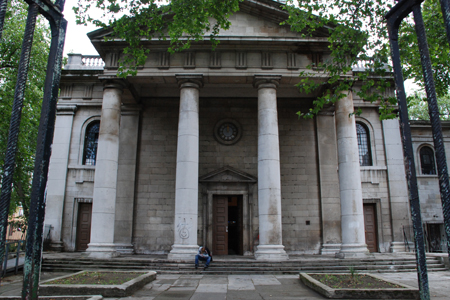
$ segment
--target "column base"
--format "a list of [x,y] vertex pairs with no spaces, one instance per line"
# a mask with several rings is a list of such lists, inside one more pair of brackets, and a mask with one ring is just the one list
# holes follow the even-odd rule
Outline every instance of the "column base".
[[[404,252],[408,252],[408,250],[406,244],[403,242],[391,242],[390,248],[390,252],[393,253]],[[411,251],[412,252],[414,248],[414,244],[413,242],[409,244]]]
[[186,260],[194,262],[195,256],[198,252],[199,246],[197,245],[188,245],[174,244],[173,246],[172,244],[172,249],[168,255],[168,259],[175,260],[181,260],[186,261]]
[[116,250],[116,246],[115,244],[103,243],[89,243],[86,251],[86,255],[90,258],[105,259],[116,257],[120,255]]
[[120,254],[130,255],[134,254],[134,248],[132,244],[115,244],[116,251]]
[[254,255],[256,260],[280,261],[284,261],[289,259],[288,255],[285,251],[283,245],[258,245]]
[[353,257],[365,257],[369,255],[369,251],[366,244],[342,244],[339,253],[336,254],[336,257],[342,258]]
[[322,244],[322,248],[320,250],[320,254],[323,255],[334,255],[339,252],[340,252],[342,244]]

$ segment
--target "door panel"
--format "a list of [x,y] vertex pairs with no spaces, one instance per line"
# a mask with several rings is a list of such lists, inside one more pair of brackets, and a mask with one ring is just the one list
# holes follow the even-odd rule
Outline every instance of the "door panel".
[[377,226],[375,204],[364,204],[364,213],[365,233],[366,243],[370,252],[377,252],[378,250],[377,231]]
[[92,211],[92,203],[79,203],[78,219],[77,226],[76,249],[78,251],[85,251],[88,246],[87,246],[90,242],[91,223]]
[[228,197],[224,196],[218,196],[214,198],[213,209],[213,224],[214,228],[213,237],[213,251],[214,255],[228,255],[228,208]]

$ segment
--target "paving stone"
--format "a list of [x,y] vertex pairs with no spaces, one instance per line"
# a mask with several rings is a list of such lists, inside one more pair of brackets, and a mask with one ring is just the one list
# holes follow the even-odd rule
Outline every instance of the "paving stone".
[[236,291],[228,290],[227,297],[226,299],[229,300],[259,300],[264,299],[255,291],[241,291],[243,290]]
[[205,293],[226,293],[227,291],[227,284],[199,284],[197,288],[196,292]]
[[171,285],[174,287],[197,287],[199,283],[199,279],[181,278],[177,280]]
[[225,293],[201,293],[197,292],[189,299],[192,300],[223,300],[227,299],[227,294]]
[[212,275],[207,275],[209,276],[205,276],[200,280],[200,284],[228,284],[228,276]]
[[252,280],[254,285],[281,285],[281,284],[274,276],[270,275],[252,275]]
[[237,290],[241,291],[246,290],[254,290],[255,288],[251,279],[251,275],[244,275],[240,276],[230,275],[228,279],[229,281],[228,286],[228,290]]
[[166,300],[181,299],[186,300],[191,298],[194,293],[194,291],[174,291],[170,290],[154,298],[156,300]]

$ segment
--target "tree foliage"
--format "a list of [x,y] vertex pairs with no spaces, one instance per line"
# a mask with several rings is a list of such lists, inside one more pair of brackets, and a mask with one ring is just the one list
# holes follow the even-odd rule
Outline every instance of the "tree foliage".
[[[321,62],[320,66],[311,65],[310,67],[320,71],[314,76],[327,79],[319,81],[310,76],[302,80],[298,87],[302,91],[308,93],[320,89],[325,92],[314,101],[314,108],[300,114],[305,117],[311,117],[322,109],[324,105],[337,101],[342,95],[341,91],[351,90],[357,81],[365,83],[358,92],[363,99],[370,101],[378,101],[386,107],[390,104],[387,100],[395,104],[395,99],[385,99],[384,88],[392,86],[392,81],[384,80],[389,54],[383,16],[393,5],[393,0],[338,0],[330,1],[300,0],[296,1],[290,0],[284,6],[290,17],[285,23],[290,25],[292,29],[306,36],[314,36],[316,30],[328,29],[331,60]],[[169,51],[177,51],[186,49],[194,42],[208,38],[214,47],[218,43],[217,36],[220,30],[227,30],[230,25],[228,18],[231,14],[239,9],[239,3],[244,0],[174,0],[170,1],[148,0],[99,0],[95,1],[79,0],[75,10],[79,23],[91,22],[99,26],[112,28],[116,38],[127,42],[118,75],[125,76],[137,73],[136,67],[144,63],[149,50],[140,42],[143,40],[157,38],[170,41]],[[357,77],[348,76],[359,59],[366,61],[367,72],[360,72]],[[94,18],[92,13],[97,9],[103,12],[101,18]],[[207,31],[210,36],[204,36]]]
[[[409,119],[414,120],[430,120],[428,109],[428,103],[424,91],[419,91],[408,97],[408,109]],[[450,120],[450,95],[446,95],[438,97],[437,101],[438,105],[440,119],[448,121]]]
[[[120,76],[135,75],[137,71],[137,67],[144,64],[149,50],[142,45],[141,40],[156,38],[170,41],[169,52],[185,50],[189,48],[192,42],[197,42],[205,39],[205,32],[210,32],[208,37],[214,47],[219,42],[216,37],[220,31],[228,29],[230,25],[228,17],[239,9],[239,2],[244,0],[176,0],[168,2],[161,0],[99,0],[95,1],[87,0],[78,0],[78,6],[73,8],[77,16],[77,23],[82,24],[90,22],[100,27],[113,29],[114,33],[113,38],[123,40],[128,44],[123,50],[124,54],[121,59],[121,64],[118,72]],[[99,18],[94,17],[98,11],[102,12]]]
[[[426,32],[436,89],[437,96],[442,98],[448,95],[450,82],[450,47],[447,40],[443,19],[442,12],[440,7],[439,0],[426,0],[422,6],[422,11]],[[413,80],[423,90],[425,86],[424,83],[420,55],[417,43],[417,38],[412,17],[403,22],[400,28],[400,37],[399,42],[404,72],[404,78]]]
[[[25,95],[18,144],[12,194],[10,209],[11,215],[19,205],[23,205],[25,214],[27,217],[31,188],[31,179],[34,167],[34,159],[41,106],[50,38],[50,34],[45,22],[39,19],[35,30],[27,83],[25,89]],[[11,112],[14,98],[15,87],[24,31],[26,22],[28,5],[18,0],[10,0],[6,14],[4,30],[0,46],[0,163],[3,167],[7,143]],[[0,176],[3,176],[3,169],[0,169]]]
[[[289,13],[289,17],[284,24],[289,24],[291,28],[306,37],[315,35],[318,30],[328,30],[330,59],[309,67],[317,72],[300,73],[303,79],[298,86],[302,92],[309,93],[319,90],[323,92],[315,101],[309,111],[299,112],[302,117],[311,118],[326,105],[337,101],[342,95],[341,91],[354,90],[362,99],[381,104],[381,118],[392,116],[390,108],[397,103],[394,97],[386,98],[385,88],[393,88],[394,83],[388,79],[386,72],[391,71],[390,54],[387,32],[384,16],[397,2],[393,0],[332,0],[328,1],[306,0],[287,0],[284,9]],[[244,0],[174,0],[170,1],[154,0],[78,0],[78,7],[74,8],[80,23],[90,22],[103,27],[109,26],[114,29],[115,38],[125,40],[128,46],[124,48],[124,55],[118,75],[125,76],[137,73],[136,67],[144,63],[149,50],[142,45],[141,40],[157,38],[170,40],[169,52],[187,49],[194,42],[209,38],[214,46],[218,44],[217,35],[220,30],[226,30],[230,25],[228,18],[231,14],[239,9],[239,3]],[[450,81],[449,72],[449,47],[446,39],[438,0],[426,0],[423,9],[435,75],[438,96],[447,94]],[[411,78],[423,88],[423,78],[413,21],[404,21],[401,27],[401,45],[405,79]],[[355,76],[351,76],[352,68],[363,60],[366,72],[357,72]],[[103,13],[102,18],[95,18],[90,13],[93,9],[100,9]],[[355,89],[357,81],[363,85]],[[205,37],[207,31],[209,36]]]

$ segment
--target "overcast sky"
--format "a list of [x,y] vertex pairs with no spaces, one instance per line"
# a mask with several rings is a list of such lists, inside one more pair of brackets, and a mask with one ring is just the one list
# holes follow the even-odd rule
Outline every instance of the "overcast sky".
[[72,8],[77,2],[77,0],[66,0],[65,4],[64,13],[64,18],[68,21],[67,30],[64,49],[64,57],[69,53],[79,53],[85,55],[98,55],[97,51],[95,50],[86,34],[89,32],[96,30],[96,27],[92,25],[87,26],[77,25],[76,26],[75,15]]

